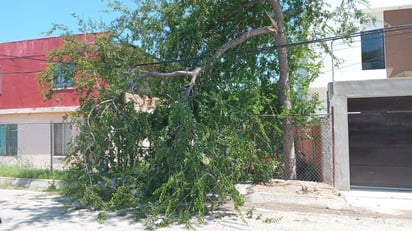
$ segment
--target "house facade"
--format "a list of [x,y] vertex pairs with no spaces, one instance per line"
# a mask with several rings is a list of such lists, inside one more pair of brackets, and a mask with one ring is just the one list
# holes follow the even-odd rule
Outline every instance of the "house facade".
[[[17,164],[26,166],[41,167],[60,167],[67,148],[67,142],[71,139],[73,130],[69,124],[63,121],[63,117],[68,113],[73,112],[78,108],[79,104],[72,87],[71,76],[64,76],[74,73],[56,70],[53,84],[57,93],[51,100],[45,101],[38,86],[37,76],[46,69],[47,53],[63,45],[63,40],[58,37],[37,39],[4,43],[0,43],[0,164]],[[70,70],[74,68],[71,63],[60,64]]]
[[371,8],[364,9],[365,12],[375,17],[377,22],[373,25],[365,25],[365,32],[361,33],[359,37],[354,37],[352,44],[347,45],[338,40],[331,41],[329,45],[337,57],[341,58],[343,62],[338,66],[332,64],[338,62],[330,57],[324,57],[324,63],[323,74],[311,86],[311,91],[317,93],[324,102],[324,112],[330,113],[332,117],[333,128],[331,140],[333,144],[332,152],[325,154],[324,159],[329,162],[333,172],[333,183],[338,189],[347,190],[356,186],[399,188],[412,188],[412,181],[408,178],[412,173],[412,99],[412,40],[412,5],[410,1],[397,0],[391,1],[384,1],[370,0]]

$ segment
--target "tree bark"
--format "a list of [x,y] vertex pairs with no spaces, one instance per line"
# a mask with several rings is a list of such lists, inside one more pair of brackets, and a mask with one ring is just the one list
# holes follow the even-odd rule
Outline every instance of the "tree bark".
[[287,112],[285,117],[283,119],[283,143],[284,165],[285,163],[284,172],[284,178],[287,180],[292,180],[296,179],[296,157],[294,145],[294,128],[291,117],[289,113],[292,108],[292,104],[289,95],[290,89],[289,68],[287,51],[286,42],[286,37],[284,33],[283,16],[283,12],[280,4],[278,0],[270,0],[270,3],[274,12],[274,17],[272,21],[273,27],[277,28],[277,32],[274,33],[275,41],[279,62],[279,86],[280,84],[279,98],[284,110]]

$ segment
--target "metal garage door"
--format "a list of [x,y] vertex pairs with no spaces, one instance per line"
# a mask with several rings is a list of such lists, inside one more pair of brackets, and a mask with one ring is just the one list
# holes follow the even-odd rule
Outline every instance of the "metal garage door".
[[350,168],[350,177],[351,185],[406,188],[412,188],[412,96],[406,96],[402,97],[359,98],[348,99],[349,150]]

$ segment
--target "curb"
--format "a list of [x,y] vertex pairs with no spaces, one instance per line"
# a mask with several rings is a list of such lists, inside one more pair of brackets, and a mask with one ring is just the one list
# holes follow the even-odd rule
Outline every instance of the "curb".
[[[249,184],[237,184],[236,187],[240,193],[246,197],[246,201],[249,202],[259,204],[271,203],[282,204],[292,204],[307,207],[336,210],[350,210],[350,206],[345,197],[339,194],[331,193],[325,193],[325,194],[308,191],[299,193],[301,191],[288,192],[276,191],[276,184],[273,188],[273,190],[264,191],[259,191],[259,189],[253,189],[253,185]],[[308,183],[307,186],[311,190],[315,190]],[[279,185],[280,184],[285,185],[286,181],[280,181]],[[296,187],[300,185],[296,183]]]
[[14,188],[20,188],[36,190],[45,190],[53,188],[54,189],[59,189],[63,188],[64,182],[60,180],[46,179],[38,179],[22,178],[4,177],[0,177],[0,185],[16,187]]
[[330,196],[317,196],[299,195],[280,193],[256,192],[246,195],[246,200],[255,203],[260,203],[264,204],[270,202],[270,203],[287,204],[293,204],[302,206],[306,206],[314,208],[328,209],[335,210],[350,210],[350,207],[346,200],[342,197]]

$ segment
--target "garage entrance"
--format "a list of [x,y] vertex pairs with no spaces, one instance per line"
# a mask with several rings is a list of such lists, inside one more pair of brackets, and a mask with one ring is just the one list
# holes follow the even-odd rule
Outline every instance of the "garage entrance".
[[412,96],[402,96],[400,97],[349,98],[347,103],[348,111],[350,182],[351,185],[383,187],[412,188]]

